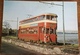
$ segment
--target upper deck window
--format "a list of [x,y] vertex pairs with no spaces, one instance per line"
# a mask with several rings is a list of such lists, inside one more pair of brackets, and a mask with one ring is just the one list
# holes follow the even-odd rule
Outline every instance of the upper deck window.
[[57,16],[51,16],[51,20],[56,21],[57,20]]
[[51,20],[50,17],[50,15],[47,15],[47,19],[50,20]]
[[41,16],[36,17],[26,20],[22,22],[19,23],[22,24],[33,22],[45,19],[45,15],[41,15]]
[[49,20],[57,21],[56,20],[57,16],[55,16],[47,15],[46,19]]
[[41,15],[43,16],[39,16],[39,20],[43,20],[45,17],[45,15]]

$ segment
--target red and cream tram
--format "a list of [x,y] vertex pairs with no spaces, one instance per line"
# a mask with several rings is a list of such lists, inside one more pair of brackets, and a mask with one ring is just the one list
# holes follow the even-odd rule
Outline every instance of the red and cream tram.
[[49,14],[44,14],[34,17],[20,21],[19,24],[18,38],[21,39],[25,40],[26,41],[40,41],[45,43],[50,42],[56,43],[57,41],[56,28],[57,30],[57,15],[56,14],[48,13]]

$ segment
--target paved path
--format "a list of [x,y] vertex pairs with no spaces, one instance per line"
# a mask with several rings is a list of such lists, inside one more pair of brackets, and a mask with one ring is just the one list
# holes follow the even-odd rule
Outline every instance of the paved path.
[[2,50],[1,54],[5,55],[3,54],[10,55],[42,55],[42,54],[31,50],[20,47],[9,43],[3,42],[2,43]]

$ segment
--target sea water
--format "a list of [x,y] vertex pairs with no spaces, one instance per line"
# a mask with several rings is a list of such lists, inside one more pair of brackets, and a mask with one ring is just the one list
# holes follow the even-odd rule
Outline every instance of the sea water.
[[[65,39],[66,43],[77,44],[78,44],[78,33],[65,33]],[[62,42],[63,44],[64,40],[64,35],[61,33],[57,33],[57,40],[58,42]]]

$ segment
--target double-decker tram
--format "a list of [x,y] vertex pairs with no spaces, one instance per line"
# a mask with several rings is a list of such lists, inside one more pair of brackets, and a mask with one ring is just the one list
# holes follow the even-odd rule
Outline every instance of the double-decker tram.
[[57,41],[57,37],[56,33],[57,27],[57,18],[58,16],[57,15],[52,13],[47,13],[49,14],[44,14],[34,17],[23,20],[19,22],[19,26],[18,37],[20,39],[22,39],[26,41],[36,41],[34,42],[38,41],[43,42],[45,43],[50,42],[56,43]]

